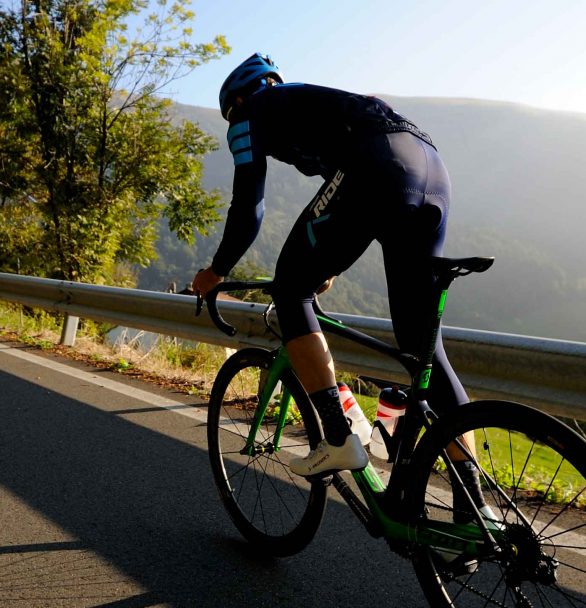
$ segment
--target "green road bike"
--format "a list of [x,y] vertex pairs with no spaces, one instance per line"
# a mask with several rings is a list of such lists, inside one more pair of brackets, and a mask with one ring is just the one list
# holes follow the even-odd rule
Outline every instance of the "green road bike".
[[[457,277],[489,269],[493,258],[431,259],[437,279],[437,298],[427,323],[428,338],[423,357],[405,353],[380,340],[348,327],[316,308],[323,330],[351,340],[397,361],[412,380],[406,389],[407,409],[392,437],[381,429],[389,455],[388,463],[373,457],[363,472],[344,472],[310,482],[290,472],[288,461],[315,448],[323,436],[320,422],[308,396],[292,370],[283,345],[275,349],[245,348],[232,355],[221,368],[213,386],[208,415],[208,441],[212,470],[222,501],[237,528],[259,553],[280,556],[292,555],[308,545],[316,533],[324,515],[328,490],[334,487],[372,537],[383,538],[392,550],[410,559],[429,604],[434,607],[586,607],[586,440],[559,420],[528,406],[508,401],[475,401],[438,416],[426,401],[436,339],[449,285]],[[473,502],[448,453],[454,454],[454,445],[479,467],[485,501],[497,516],[497,521],[487,520]],[[205,298],[211,318],[221,330],[231,336],[237,331],[220,316],[215,301],[219,290],[261,289],[270,294],[271,282],[223,283]],[[454,523],[454,493],[464,496],[469,523]],[[477,457],[470,452],[462,436],[474,432]],[[264,314],[267,327],[271,328],[269,306]]]

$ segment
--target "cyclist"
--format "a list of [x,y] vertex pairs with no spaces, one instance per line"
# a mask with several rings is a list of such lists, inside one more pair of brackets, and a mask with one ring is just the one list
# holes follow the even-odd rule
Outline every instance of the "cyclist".
[[[320,175],[326,180],[297,220],[284,244],[276,265],[274,299],[283,336],[292,364],[321,418],[325,439],[308,456],[291,461],[291,471],[308,478],[343,469],[358,470],[366,466],[369,458],[357,435],[352,434],[341,407],[332,358],[311,304],[318,289],[352,265],[375,239],[382,247],[394,331],[400,349],[418,354],[426,328],[421,326],[421,319],[428,318],[434,279],[428,259],[442,253],[450,195],[449,176],[429,136],[378,98],[307,84],[285,84],[282,73],[270,57],[257,52],[232,71],[222,86],[219,97],[222,115],[230,124],[227,138],[235,163],[232,201],[227,217],[223,237],[210,267],[196,274],[192,288],[203,295],[220,283],[251,245],[259,230],[264,210],[264,192],[267,155],[292,165],[306,175]],[[469,399],[448,361],[439,336],[430,391],[431,403],[460,405]]]

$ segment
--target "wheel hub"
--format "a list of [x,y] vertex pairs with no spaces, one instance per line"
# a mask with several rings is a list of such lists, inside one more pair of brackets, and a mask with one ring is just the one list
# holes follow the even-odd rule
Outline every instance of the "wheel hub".
[[253,446],[245,446],[240,452],[240,454],[250,456],[256,456],[266,454],[273,454],[275,451],[275,447],[272,442],[268,442],[264,444],[260,444]]
[[506,537],[506,543],[503,553],[503,564],[506,570],[506,578],[509,585],[516,586],[523,581],[529,581],[546,585],[553,585],[557,579],[556,571],[558,566],[557,560],[543,552],[541,543],[533,531],[527,527],[517,524],[508,526]]

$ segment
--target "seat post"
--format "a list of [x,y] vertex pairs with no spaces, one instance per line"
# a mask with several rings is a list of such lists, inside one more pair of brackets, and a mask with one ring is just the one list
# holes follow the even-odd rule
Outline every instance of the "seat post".
[[435,352],[437,339],[445,306],[448,289],[456,277],[465,276],[474,272],[484,272],[492,266],[494,258],[483,257],[461,258],[454,258],[432,257],[430,261],[432,270],[436,277],[435,292],[436,297],[435,302],[436,307],[435,311],[430,312],[428,338],[422,349],[420,356],[420,371],[414,379],[413,386],[415,393],[420,400],[424,400],[426,391],[428,387],[432,370],[432,363]]
[[418,399],[425,399],[424,395],[428,388],[431,375],[438,334],[441,326],[441,322],[444,312],[448,289],[454,277],[444,275],[439,277],[434,290],[436,296],[435,301],[435,310],[430,311],[428,337],[422,349],[420,357],[421,364],[420,371],[414,380],[414,387]]

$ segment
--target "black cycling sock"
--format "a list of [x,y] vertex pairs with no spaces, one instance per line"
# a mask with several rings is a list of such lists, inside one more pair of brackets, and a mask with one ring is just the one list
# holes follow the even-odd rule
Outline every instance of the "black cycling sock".
[[[456,471],[462,480],[476,507],[479,508],[486,506],[481,487],[480,482],[479,470],[473,462],[468,461],[454,461],[453,464]],[[450,471],[450,477],[452,482],[453,504],[454,513],[453,518],[455,523],[468,523],[473,519],[473,515],[470,504],[461,486]]]
[[330,445],[339,446],[343,445],[347,437],[351,432],[342,407],[340,401],[338,386],[333,387],[320,390],[309,395],[321,419],[325,438]]

